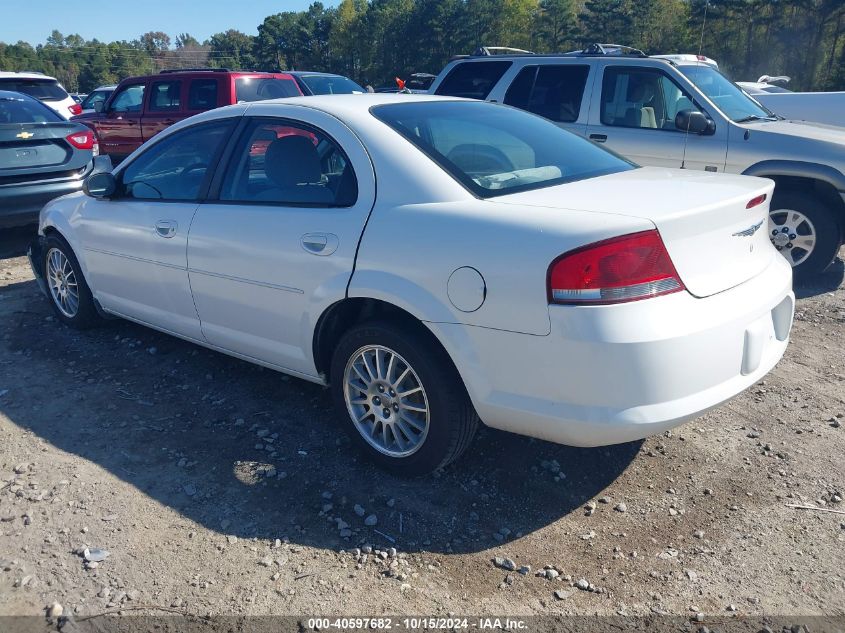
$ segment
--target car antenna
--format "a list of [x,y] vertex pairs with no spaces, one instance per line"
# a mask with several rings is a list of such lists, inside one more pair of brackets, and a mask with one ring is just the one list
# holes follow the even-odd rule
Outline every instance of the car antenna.
[[[703,42],[709,5],[709,0],[705,0],[705,6],[701,32],[700,37],[699,50],[696,63],[699,64],[704,63],[702,60]],[[681,169],[685,169],[685,161],[689,132],[689,120],[685,131],[682,158]]]

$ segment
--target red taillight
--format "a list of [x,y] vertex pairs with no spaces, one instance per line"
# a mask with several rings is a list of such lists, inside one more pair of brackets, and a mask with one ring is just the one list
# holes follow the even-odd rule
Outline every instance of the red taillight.
[[767,194],[762,194],[752,199],[747,203],[746,208],[750,209],[759,205],[765,202],[767,198]]
[[78,115],[82,113],[82,108],[80,104],[75,103],[71,105],[68,108],[72,115]]
[[89,130],[87,131],[76,132],[66,137],[66,140],[75,148],[83,150],[90,150],[94,149],[95,143],[95,139],[93,131]]
[[605,240],[565,253],[552,262],[548,272],[548,291],[550,303],[565,304],[602,304],[628,302],[662,295],[683,290],[683,285],[659,234],[655,229]]

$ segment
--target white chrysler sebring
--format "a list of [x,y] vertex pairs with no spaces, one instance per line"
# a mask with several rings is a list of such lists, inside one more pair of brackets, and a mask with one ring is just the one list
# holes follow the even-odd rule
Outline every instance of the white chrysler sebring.
[[49,202],[40,215],[39,237],[29,250],[33,267],[61,322],[85,328],[105,316],[117,316],[331,388],[342,422],[358,445],[383,466],[405,474],[425,473],[455,460],[469,444],[479,419],[489,426],[565,444],[591,446],[627,442],[669,429],[727,400],[765,375],[785,353],[795,307],[790,266],[772,247],[765,226],[773,182],[755,178],[637,166],[530,113],[491,103],[410,95],[350,95],[243,104],[210,111],[167,128],[111,172],[91,175],[84,191]]

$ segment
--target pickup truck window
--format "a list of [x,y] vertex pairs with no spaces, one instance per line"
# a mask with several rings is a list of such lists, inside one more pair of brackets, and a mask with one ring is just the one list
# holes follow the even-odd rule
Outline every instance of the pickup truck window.
[[115,97],[110,106],[110,110],[116,112],[141,112],[145,88],[145,84],[132,84],[119,89],[118,93]]
[[513,63],[509,61],[485,61],[483,62],[469,62],[457,64],[443,80],[436,90],[436,94],[443,95],[484,100],[496,84]]
[[218,79],[194,79],[189,86],[188,105],[188,109],[192,111],[203,111],[217,107],[218,97]]
[[528,66],[521,71],[509,88],[504,100],[506,104],[524,109],[556,122],[573,122],[578,119],[583,95],[589,71],[588,65],[554,65]]
[[605,70],[602,85],[601,110],[601,123],[610,126],[668,130],[678,130],[675,124],[675,117],[680,110],[699,110],[685,91],[662,71],[648,68],[609,67]]
[[487,198],[565,183],[633,169],[635,165],[548,121],[518,109],[501,106],[492,107],[474,102],[442,101],[383,105],[372,108],[373,115],[399,133],[429,157],[451,176],[480,198]]
[[151,96],[149,106],[149,111],[178,111],[181,106],[181,81],[162,81],[160,82],[154,82],[151,87]]

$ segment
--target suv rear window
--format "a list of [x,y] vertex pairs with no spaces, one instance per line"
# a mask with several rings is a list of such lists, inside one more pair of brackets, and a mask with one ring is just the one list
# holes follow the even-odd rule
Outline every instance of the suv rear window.
[[56,80],[46,79],[16,79],[0,79],[0,89],[20,92],[31,96],[40,100],[59,101],[69,98],[67,92],[60,86]]
[[427,155],[444,170],[478,197],[487,198],[625,171],[634,168],[634,164],[548,121],[518,109],[493,104],[451,101],[381,105],[372,109],[373,115],[396,131]]
[[247,102],[287,97],[300,96],[300,92],[294,80],[268,77],[239,77],[235,79],[236,101],[241,102]]
[[513,63],[509,61],[487,61],[483,62],[467,62],[457,64],[444,79],[434,93],[441,95],[469,98],[484,100],[496,84]]
[[0,124],[44,123],[49,122],[59,122],[64,120],[55,113],[55,112],[46,106],[36,101],[28,100],[22,97],[2,97],[0,100]]

